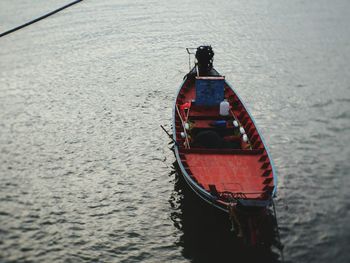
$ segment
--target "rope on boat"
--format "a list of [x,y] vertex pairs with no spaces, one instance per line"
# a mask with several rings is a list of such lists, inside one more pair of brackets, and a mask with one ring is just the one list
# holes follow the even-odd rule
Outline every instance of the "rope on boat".
[[232,203],[230,203],[228,207],[229,209],[229,216],[232,226],[231,231],[234,232],[235,230],[234,222],[235,223],[236,223],[238,227],[238,230],[237,237],[242,238],[243,236],[243,230],[239,220],[236,212],[235,205]]
[[2,33],[0,33],[0,37],[2,37],[6,35],[14,32],[18,30],[28,26],[39,21],[48,17],[54,14],[80,2],[84,0],[76,0],[55,10],[48,13],[42,16],[32,20],[26,23],[9,30]]
[[[242,238],[244,237],[244,232],[237,213],[236,208],[234,201],[238,199],[233,197],[235,196],[229,196],[230,202],[228,206],[229,218],[232,224],[231,231],[234,232],[236,231],[235,226],[236,225],[238,226],[237,233],[237,237]],[[276,229],[277,244],[275,243],[276,248],[279,249],[281,256],[281,262],[284,263],[284,256],[283,249],[284,247],[281,241],[278,223],[276,210],[275,206],[274,201],[275,200],[271,199],[273,210]],[[253,222],[249,221],[249,225]],[[253,228],[251,224],[249,228]]]

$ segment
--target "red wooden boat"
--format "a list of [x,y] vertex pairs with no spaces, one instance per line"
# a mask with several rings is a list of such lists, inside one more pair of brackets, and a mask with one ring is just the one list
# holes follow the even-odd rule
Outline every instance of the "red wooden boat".
[[212,63],[214,54],[210,46],[202,46],[196,49],[196,61],[195,66],[185,77],[178,91],[173,110],[173,138],[175,142],[175,156],[185,180],[188,184],[201,198],[219,209],[230,212],[232,208],[243,207],[251,210],[269,207],[276,192],[276,172],[271,158],[263,138],[255,124],[254,120],[241,99],[231,85],[213,68]]

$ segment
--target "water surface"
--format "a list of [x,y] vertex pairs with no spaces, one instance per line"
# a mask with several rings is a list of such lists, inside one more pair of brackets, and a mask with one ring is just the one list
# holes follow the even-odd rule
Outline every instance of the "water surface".
[[[225,216],[203,204],[187,191],[173,167],[174,157],[170,149],[169,140],[158,126],[163,123],[170,130],[172,104],[177,88],[189,68],[185,48],[211,43],[215,52],[214,66],[230,81],[247,104],[267,142],[279,173],[277,207],[286,262],[348,262],[350,237],[349,191],[350,129],[350,44],[349,14],[350,2],[345,0],[330,1],[217,1],[109,1],[83,1],[83,2],[36,24],[0,39],[0,262],[213,262],[217,259],[228,262],[239,260],[243,262],[256,261],[251,252],[237,246],[229,231],[229,223]],[[0,2],[0,30],[5,31],[62,5],[61,1],[5,1]],[[260,263],[279,261],[274,251],[259,254]]]

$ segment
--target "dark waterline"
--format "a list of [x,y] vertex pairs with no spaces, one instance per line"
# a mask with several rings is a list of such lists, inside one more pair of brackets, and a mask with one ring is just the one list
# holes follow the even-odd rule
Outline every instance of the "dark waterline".
[[230,231],[231,224],[227,214],[209,205],[197,196],[188,186],[181,175],[176,163],[174,163],[174,169],[172,173],[174,177],[174,191],[169,201],[173,210],[171,218],[176,228],[181,230],[182,234],[177,244],[182,248],[182,255],[193,262],[209,262],[226,261],[231,262],[235,261],[244,262],[281,262],[281,252],[275,248],[252,248],[236,237],[234,233]]

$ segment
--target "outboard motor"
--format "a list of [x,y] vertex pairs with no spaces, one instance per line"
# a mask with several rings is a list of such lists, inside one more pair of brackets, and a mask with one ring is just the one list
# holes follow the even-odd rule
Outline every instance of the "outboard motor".
[[198,63],[197,63],[199,71],[199,74],[203,76],[208,75],[211,70],[212,70],[213,66],[213,61],[214,53],[211,46],[200,46],[199,48],[198,46],[195,56],[196,58]]

